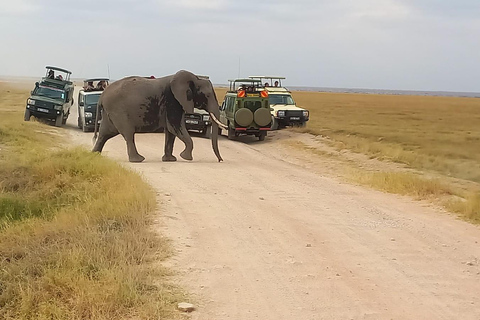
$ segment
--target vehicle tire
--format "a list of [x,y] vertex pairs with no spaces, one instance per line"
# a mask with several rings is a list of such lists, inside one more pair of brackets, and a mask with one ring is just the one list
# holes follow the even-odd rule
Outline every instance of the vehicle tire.
[[89,132],[90,131],[88,127],[85,126],[85,124],[82,124],[82,131],[85,132]]
[[232,140],[236,138],[237,134],[236,136],[235,130],[236,129],[234,129],[229,126],[228,127],[228,136],[227,134],[228,139]]
[[261,132],[258,137],[259,141],[264,141],[267,134],[267,132]]
[[210,128],[208,127],[206,127],[200,131],[200,135],[204,137],[206,137],[208,133]]
[[62,122],[63,125],[66,124],[67,120],[69,116],[69,110],[68,113],[63,117]]
[[30,121],[31,115],[31,114],[30,110],[26,109],[28,110],[25,110],[24,121]]
[[58,127],[62,126],[64,116],[62,111],[61,114],[57,116],[55,122],[55,126]]
[[278,124],[278,120],[274,117],[272,115],[271,130],[278,130],[279,126]]

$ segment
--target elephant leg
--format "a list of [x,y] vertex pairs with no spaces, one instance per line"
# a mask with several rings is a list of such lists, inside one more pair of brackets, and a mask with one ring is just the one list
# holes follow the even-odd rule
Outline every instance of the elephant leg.
[[162,161],[175,161],[177,160],[175,156],[173,156],[173,148],[174,144],[175,136],[170,130],[167,125],[167,127],[165,131],[165,137],[164,156],[162,157]]
[[118,131],[115,127],[109,118],[105,116],[104,120],[100,126],[99,130],[99,134],[94,146],[94,147],[91,152],[97,152],[101,153],[105,144],[109,139],[114,137],[120,133]]
[[141,162],[146,159],[141,155],[138,152],[135,144],[134,137],[135,133],[134,130],[127,130],[126,132],[124,131],[121,133],[125,140],[127,145],[127,151],[130,163],[131,162]]
[[182,116],[182,122],[180,126],[180,129],[177,133],[178,138],[185,144],[185,148],[181,153],[180,155],[183,159],[188,160],[193,160],[193,154],[192,156],[193,148],[193,143],[192,139],[189,134],[187,129],[186,128],[184,120]]

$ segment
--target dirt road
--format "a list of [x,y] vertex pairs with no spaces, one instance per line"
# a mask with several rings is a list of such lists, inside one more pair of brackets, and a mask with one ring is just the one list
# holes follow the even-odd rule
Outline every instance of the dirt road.
[[[284,133],[276,132],[262,143],[248,137],[235,142],[222,137],[219,143],[224,162],[217,163],[209,139],[194,137],[194,162],[185,162],[178,156],[183,146],[177,138],[175,152],[179,160],[175,163],[163,163],[163,134],[143,134],[136,137],[138,150],[147,158],[143,164],[128,164],[125,141],[120,136],[107,142],[104,154],[139,171],[157,190],[161,204],[159,219],[162,225],[161,232],[171,238],[178,254],[169,262],[180,272],[181,284],[192,293],[198,310],[189,315],[191,319],[293,320],[308,319],[480,319],[480,229],[419,202],[343,183],[298,160],[293,153],[277,143]],[[68,127],[73,142],[91,147],[92,134],[75,129],[76,113],[70,115]]]

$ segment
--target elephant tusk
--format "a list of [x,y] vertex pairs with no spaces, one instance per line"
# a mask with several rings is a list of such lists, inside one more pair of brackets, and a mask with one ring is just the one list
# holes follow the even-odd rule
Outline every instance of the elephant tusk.
[[215,123],[220,127],[226,130],[228,130],[228,127],[220,122],[215,116],[213,113],[209,112],[210,116]]

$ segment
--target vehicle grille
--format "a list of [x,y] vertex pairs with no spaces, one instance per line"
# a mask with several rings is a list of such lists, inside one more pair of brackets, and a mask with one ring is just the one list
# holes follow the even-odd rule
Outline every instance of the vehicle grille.
[[38,107],[42,107],[46,108],[44,107],[50,108],[52,107],[52,103],[40,100],[36,100],[35,102],[35,106]]
[[185,119],[192,119],[201,120],[201,116],[196,114],[185,114]]
[[303,111],[299,110],[295,110],[289,111],[287,109],[286,113],[286,117],[299,117],[303,116]]

